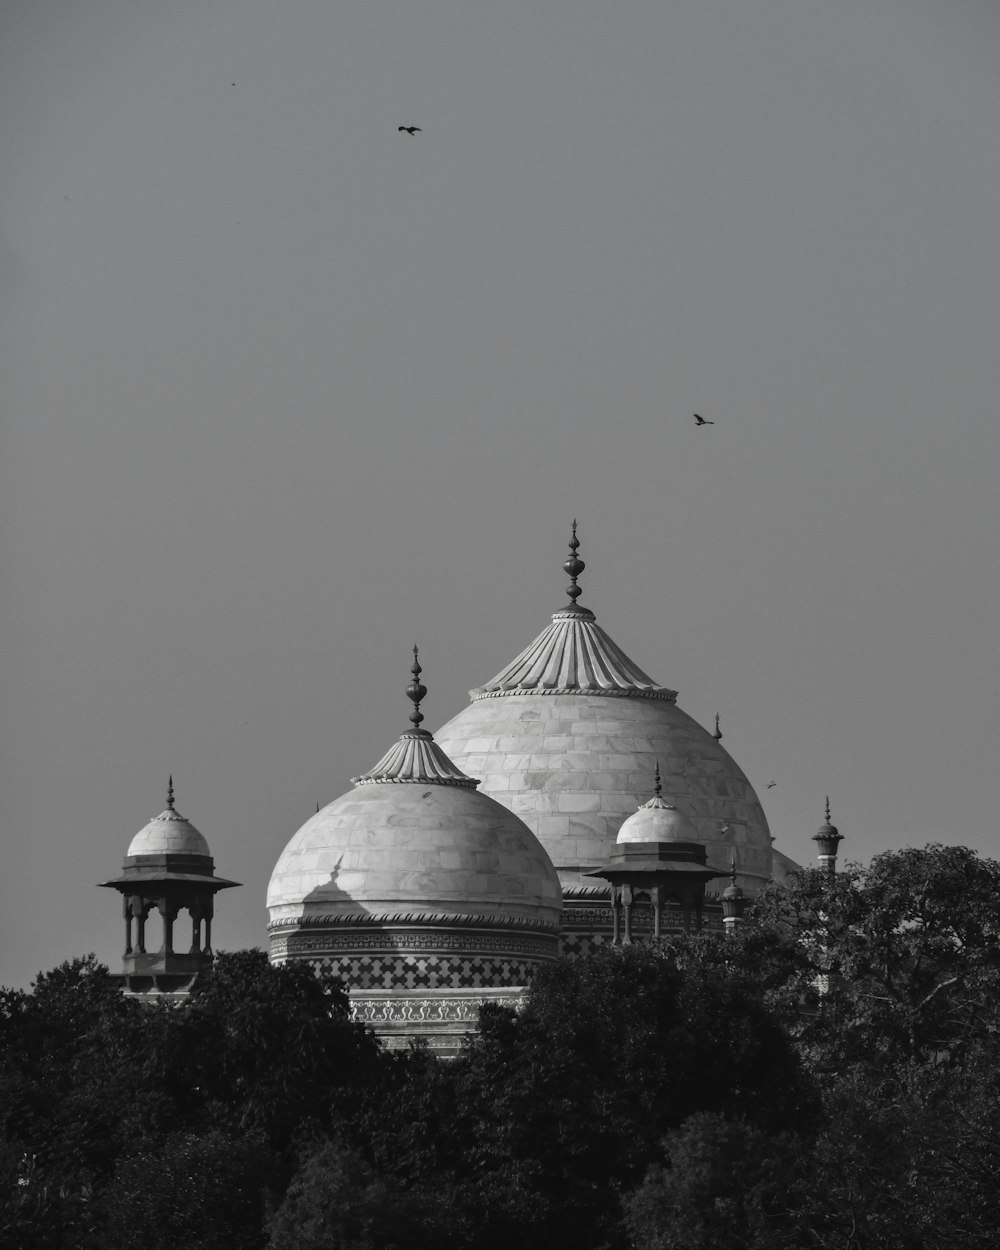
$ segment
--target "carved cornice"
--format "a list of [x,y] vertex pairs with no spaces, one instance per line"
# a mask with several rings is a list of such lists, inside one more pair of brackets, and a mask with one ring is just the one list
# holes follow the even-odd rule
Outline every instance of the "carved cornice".
[[613,689],[596,687],[566,686],[554,688],[516,688],[501,690],[491,690],[484,687],[471,689],[469,694],[471,701],[479,701],[484,699],[533,695],[537,696],[570,695],[591,695],[612,698],[626,698],[633,699],[642,698],[676,703],[678,691],[664,688],[654,690],[632,689]]
[[427,928],[486,929],[501,932],[533,932],[542,935],[558,934],[560,925],[542,920],[513,917],[499,918],[470,914],[408,912],[404,913],[339,913],[304,916],[273,921],[268,924],[268,931],[275,933],[285,930],[309,928],[342,928],[346,929],[412,927]]
[[307,931],[295,930],[271,935],[271,951],[290,954],[317,953],[346,958],[364,957],[373,953],[402,957],[427,954],[490,959],[528,958],[545,960],[553,957],[558,947],[558,933],[545,934],[479,931],[355,930],[332,931],[327,929]]

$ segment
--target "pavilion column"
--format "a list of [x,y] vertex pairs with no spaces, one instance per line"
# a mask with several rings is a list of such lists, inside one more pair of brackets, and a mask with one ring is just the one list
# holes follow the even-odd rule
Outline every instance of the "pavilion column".
[[632,945],[631,919],[631,912],[634,899],[634,893],[632,888],[628,883],[621,885],[621,894],[623,906],[624,918],[624,931],[622,941],[622,945]]
[[136,943],[139,954],[146,954],[145,935],[145,922],[149,911],[149,907],[145,900],[141,898],[137,898],[138,908],[136,912],[137,929],[136,936]]
[[127,895],[123,895],[123,910],[124,914],[126,939],[124,952],[125,956],[131,955],[133,951],[132,942],[133,920],[133,911],[131,901]]
[[164,954],[168,956],[173,954],[173,924],[177,913],[177,909],[170,900],[164,898],[158,901],[158,906],[163,919],[163,946]]

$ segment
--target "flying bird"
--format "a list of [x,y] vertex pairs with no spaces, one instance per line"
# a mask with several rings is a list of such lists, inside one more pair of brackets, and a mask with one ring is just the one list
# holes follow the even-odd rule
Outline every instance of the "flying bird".
[[765,784],[767,789],[772,788],[778,784],[773,780]]
[[694,414],[694,418],[696,425],[701,426],[709,424],[715,424],[714,420],[709,420],[705,419],[698,414]]
[[420,127],[415,127],[399,126],[398,128],[399,132],[405,132],[412,136],[422,132]]

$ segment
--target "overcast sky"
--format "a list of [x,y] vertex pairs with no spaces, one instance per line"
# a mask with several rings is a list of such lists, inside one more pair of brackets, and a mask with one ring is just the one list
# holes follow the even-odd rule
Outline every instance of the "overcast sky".
[[116,874],[131,836],[164,806],[168,772],[174,772],[178,807],[209,839],[219,873],[246,883],[218,903],[217,946],[264,944],[266,879],[283,846],[319,803],[338,797],[407,726],[410,645],[421,643],[428,727],[438,727],[539,632],[562,603],[570,520],[580,519],[583,599],[616,641],[706,727],[720,711],[725,744],[758,789],[780,849],[808,861],[827,792],[848,858],[937,839],[997,854],[1000,373],[1000,8],[991,0],[219,0],[7,0],[0,9],[0,519],[2,527],[0,984],[24,984],[39,970],[88,949],[118,967],[123,940],[119,898],[93,884]]

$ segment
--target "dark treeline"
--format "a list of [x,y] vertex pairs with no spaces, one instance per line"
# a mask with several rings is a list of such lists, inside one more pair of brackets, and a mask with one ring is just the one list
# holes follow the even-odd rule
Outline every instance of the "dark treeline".
[[418,1050],[389,1054],[349,1018],[344,991],[300,965],[272,968],[257,950],[218,957],[213,973],[184,1006],[138,1004],[121,996],[106,969],[87,957],[39,976],[30,992],[0,991],[0,1245],[26,1250],[169,1250],[510,1250],[736,1250],[926,1250],[996,1246],[1000,1228],[1000,865],[964,849],[932,847],[877,856],[868,870],[850,868],[833,879],[806,871],[791,890],[767,893],[735,938],[707,936],[604,952],[590,960],[552,965],[540,975],[522,1012],[488,1008],[461,1058],[445,1064]]

